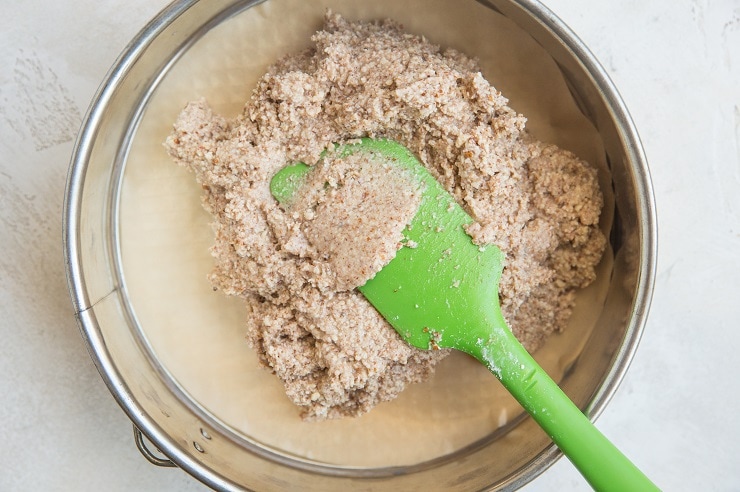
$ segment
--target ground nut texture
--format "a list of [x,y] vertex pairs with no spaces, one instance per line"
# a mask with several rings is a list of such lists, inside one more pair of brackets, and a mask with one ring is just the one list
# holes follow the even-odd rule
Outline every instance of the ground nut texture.
[[[317,235],[303,212],[282,209],[270,194],[269,183],[274,173],[291,162],[321,163],[321,153],[335,144],[366,136],[392,138],[410,148],[475,220],[467,230],[478,244],[495,243],[507,254],[500,292],[503,311],[514,332],[529,350],[535,350],[549,334],[564,327],[573,305],[574,291],[592,282],[606,242],[598,227],[602,201],[594,169],[567,151],[534,140],[525,133],[525,118],[507,106],[508,101],[482,77],[474,61],[459,52],[441,49],[405,32],[393,22],[351,23],[329,12],[322,30],[313,35],[313,48],[278,61],[263,76],[241,115],[232,120],[216,115],[203,100],[190,103],[180,115],[165,145],[175,161],[193,170],[204,191],[203,206],[214,216],[215,242],[212,251],[216,264],[211,276],[212,284],[227,294],[242,297],[248,305],[247,338],[262,360],[283,382],[290,400],[301,407],[305,419],[318,419],[360,415],[378,403],[396,397],[408,384],[426,379],[446,352],[418,350],[407,345],[354,288],[352,280],[333,255],[317,254],[316,244],[339,239]],[[396,221],[402,227],[405,219],[399,219],[404,204],[384,210],[379,223]],[[392,256],[395,250],[387,245],[370,245],[368,250]],[[377,269],[386,259],[370,258],[364,265]],[[349,208],[341,223],[353,222],[353,212]],[[335,177],[353,182],[347,173]]]

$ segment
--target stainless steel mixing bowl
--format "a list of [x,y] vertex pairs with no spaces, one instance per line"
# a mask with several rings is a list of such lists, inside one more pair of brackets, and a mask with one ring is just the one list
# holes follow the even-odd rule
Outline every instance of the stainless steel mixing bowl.
[[[254,489],[346,490],[356,487],[365,490],[470,490],[518,488],[540,474],[561,455],[530,419],[523,419],[510,431],[435,460],[408,467],[356,468],[325,465],[276,453],[242,436],[237,436],[202,412],[170,379],[137,334],[121,275],[117,213],[121,179],[130,142],[149,95],[183,52],[217,24],[234,15],[246,15],[256,1],[184,0],[174,2],[141,31],[114,65],[94,99],[76,145],[69,173],[65,209],[65,251],[69,286],[79,324],[90,353],[114,397],[133,422],[166,457],[160,464],[174,463],[213,488],[227,490]],[[479,2],[513,21],[537,41],[557,63],[576,103],[600,133],[607,156],[615,198],[614,222],[609,238],[615,254],[606,300],[596,327],[580,355],[560,384],[592,420],[598,416],[614,393],[635,352],[645,322],[653,285],[656,257],[656,223],[654,204],[646,160],[636,131],[620,97],[600,65],[577,37],[551,12],[535,0],[488,0]]]

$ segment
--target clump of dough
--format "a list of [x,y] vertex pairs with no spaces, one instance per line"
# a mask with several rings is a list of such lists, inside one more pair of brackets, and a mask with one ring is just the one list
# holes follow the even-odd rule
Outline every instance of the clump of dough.
[[[467,230],[478,244],[497,244],[507,255],[500,290],[502,309],[515,335],[533,352],[549,334],[564,327],[573,306],[574,292],[592,281],[606,242],[597,225],[603,202],[593,168],[567,151],[535,141],[525,133],[525,118],[508,107],[508,101],[484,79],[474,61],[453,49],[444,50],[405,32],[395,22],[353,23],[328,12],[323,29],[312,36],[313,48],[280,60],[263,76],[241,115],[231,121],[214,114],[204,100],[192,102],[182,111],[166,144],[175,161],[193,170],[204,191],[203,206],[214,215],[215,244],[211,250],[216,262],[210,281],[227,294],[242,297],[248,306],[247,339],[265,364],[281,379],[291,400],[302,408],[304,419],[318,419],[360,415],[380,402],[394,398],[409,384],[426,379],[446,351],[421,351],[408,346],[356,290],[348,289],[392,257],[393,247],[380,247],[379,257],[369,258],[369,271],[353,278],[342,265],[348,253],[312,226],[319,215],[318,202],[301,210],[282,209],[270,194],[269,181],[280,168],[298,160],[316,166],[326,148],[361,137],[386,137],[408,146],[475,220]],[[413,206],[413,191],[375,220],[396,220],[396,232],[406,219],[396,209]],[[334,180],[352,179],[352,167],[328,171]],[[349,208],[343,221],[352,220]]]
[[306,181],[286,205],[286,211],[300,223],[300,229],[283,246],[286,251],[304,257],[310,257],[326,265],[326,278],[317,282],[334,291],[347,291],[363,285],[394,258],[404,239],[402,232],[415,216],[421,202],[423,188],[418,178],[380,154],[363,150],[356,150],[351,155],[343,155],[339,152],[329,152],[309,173]]

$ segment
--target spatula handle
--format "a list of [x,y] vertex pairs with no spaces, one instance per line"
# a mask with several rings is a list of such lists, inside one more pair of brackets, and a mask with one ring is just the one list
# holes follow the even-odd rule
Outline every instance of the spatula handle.
[[599,431],[529,354],[513,335],[502,319],[489,339],[476,345],[475,349],[468,351],[487,366],[576,467],[596,491],[649,491],[659,490],[642,472]]

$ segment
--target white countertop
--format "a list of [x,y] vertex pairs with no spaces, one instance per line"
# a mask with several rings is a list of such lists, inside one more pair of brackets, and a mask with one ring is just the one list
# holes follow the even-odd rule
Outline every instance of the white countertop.
[[[621,387],[598,421],[598,426],[664,490],[740,490],[740,424],[736,415],[740,410],[740,321],[740,4],[735,0],[623,0],[551,0],[546,4],[582,38],[603,64],[623,96],[643,140],[653,177],[659,220],[659,262],[653,304],[641,346]],[[95,90],[113,61],[138,30],[168,2],[164,0],[94,1],[4,2],[0,9],[0,133],[0,383],[0,491],[61,490],[130,490],[191,491],[207,489],[180,470],[156,468],[145,461],[134,446],[130,422],[110,395],[87,354],[74,319],[63,268],[61,223],[65,178],[75,135]],[[567,459],[562,459],[525,490],[589,490]]]

